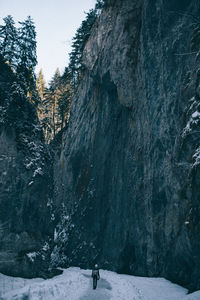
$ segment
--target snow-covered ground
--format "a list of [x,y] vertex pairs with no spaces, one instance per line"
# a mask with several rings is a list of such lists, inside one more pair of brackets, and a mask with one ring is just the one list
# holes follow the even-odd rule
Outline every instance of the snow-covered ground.
[[100,270],[100,274],[101,278],[98,282],[98,286],[96,290],[92,289],[91,271],[77,268],[71,268],[64,270],[63,274],[55,277],[51,279],[45,280],[39,278],[35,279],[27,279],[10,277],[0,274],[0,300],[58,300],[106,300],[111,299],[116,300],[120,299],[121,300],[200,300],[200,291],[187,295],[187,290],[162,278],[147,278],[124,275],[120,275],[109,271]]

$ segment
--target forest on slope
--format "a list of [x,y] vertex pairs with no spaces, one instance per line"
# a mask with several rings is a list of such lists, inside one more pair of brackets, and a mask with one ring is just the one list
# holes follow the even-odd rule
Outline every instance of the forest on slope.
[[16,28],[13,18],[9,15],[3,19],[4,24],[0,26],[0,52],[5,63],[9,65],[23,87],[30,102],[33,103],[36,109],[39,120],[44,133],[45,140],[49,143],[54,138],[56,134],[66,126],[69,121],[70,111],[70,101],[78,86],[84,74],[84,66],[82,60],[84,46],[89,38],[91,29],[101,10],[105,5],[105,1],[98,0],[94,9],[91,9],[86,15],[85,19],[77,30],[72,43],[72,50],[70,54],[69,64],[61,75],[58,67],[55,71],[55,73],[47,87],[44,77],[42,68],[36,76],[35,71],[35,66],[37,65],[36,44],[36,32],[34,23],[30,16],[24,21],[19,23],[20,26]]

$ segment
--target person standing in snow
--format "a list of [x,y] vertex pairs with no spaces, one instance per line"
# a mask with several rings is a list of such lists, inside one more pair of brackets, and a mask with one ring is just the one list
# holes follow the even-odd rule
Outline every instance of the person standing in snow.
[[97,264],[95,264],[95,266],[93,270],[92,271],[93,285],[93,289],[96,289],[97,285],[97,280],[101,279],[100,278],[99,269]]

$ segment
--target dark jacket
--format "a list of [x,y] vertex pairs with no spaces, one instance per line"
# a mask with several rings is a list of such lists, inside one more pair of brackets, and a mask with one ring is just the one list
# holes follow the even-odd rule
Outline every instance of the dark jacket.
[[92,275],[93,279],[95,277],[97,277],[98,281],[100,278],[99,270],[98,269],[94,269],[93,271],[92,269]]

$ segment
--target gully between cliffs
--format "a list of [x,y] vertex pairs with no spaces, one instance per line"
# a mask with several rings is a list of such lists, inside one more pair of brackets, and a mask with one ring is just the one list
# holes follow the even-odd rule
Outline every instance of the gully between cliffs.
[[[191,290],[200,289],[200,188],[200,70],[200,1],[154,0],[110,0],[99,15],[84,49],[83,60],[85,68],[83,77],[76,94],[72,99],[70,122],[59,138],[50,145],[54,154],[53,166],[51,156],[43,140],[38,120],[30,103],[25,105],[26,109],[13,124],[20,124],[19,128],[0,128],[0,141],[2,146],[0,150],[0,167],[5,171],[0,178],[0,236],[2,242],[0,246],[0,272],[20,276],[43,276],[36,270],[44,264],[46,269],[50,258],[52,266],[79,266],[85,268],[92,267],[97,261],[101,268],[142,276],[162,276],[187,287]],[[0,73],[0,93],[11,90],[12,83],[9,88],[5,80]],[[54,225],[57,221],[57,226],[54,232],[54,248],[50,254],[51,245],[46,243],[53,234]],[[30,260],[37,251],[36,263],[30,268]],[[22,96],[18,95],[18,100],[24,102]],[[31,118],[32,124],[26,125]]]

